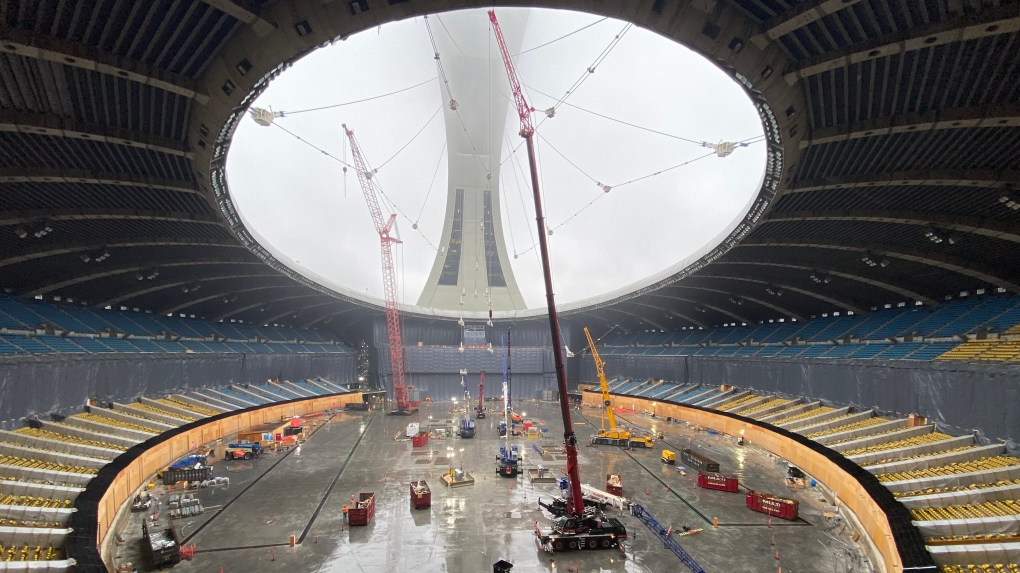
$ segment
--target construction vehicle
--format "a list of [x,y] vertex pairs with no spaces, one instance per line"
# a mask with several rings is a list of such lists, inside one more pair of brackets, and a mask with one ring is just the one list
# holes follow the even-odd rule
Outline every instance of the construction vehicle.
[[[560,517],[566,515],[569,501],[566,497],[558,497],[549,502],[545,502],[540,498],[537,504],[548,511],[555,517]],[[601,510],[605,509],[606,504],[599,500],[588,496],[583,498],[586,509],[590,507]]]
[[396,223],[396,213],[391,214],[388,220],[384,220],[377,191],[377,185],[373,178],[375,171],[369,168],[353,132],[343,123],[343,128],[351,146],[352,161],[376,230],[380,238],[381,254],[390,360],[396,408],[389,414],[410,415],[418,411],[421,402],[410,400],[405,378],[402,337],[398,304],[395,266],[393,261],[392,244],[403,242],[390,234]]
[[248,460],[253,458],[257,458],[262,455],[263,449],[261,445],[257,443],[233,443],[228,445],[225,451],[225,459],[230,460],[243,459]]
[[661,461],[666,464],[675,465],[676,461],[676,453],[672,451],[663,449],[661,456]]
[[[566,497],[555,497],[551,502],[545,502],[539,497],[538,505],[548,511],[555,517],[560,517],[567,514],[569,501]],[[594,507],[600,509],[605,509],[606,503],[602,500],[585,492],[583,499],[585,507]],[[567,478],[555,478],[560,490],[566,490],[570,487]]]
[[545,220],[533,137],[535,132],[531,116],[533,109],[526,100],[494,10],[490,10],[488,14],[491,26],[504,62],[521,126],[519,134],[525,139],[528,158],[538,234],[538,244],[544,278],[554,364],[556,375],[567,465],[568,487],[566,514],[554,521],[549,532],[544,532],[536,522],[535,533],[539,546],[550,552],[585,548],[598,549],[622,548],[621,544],[627,537],[627,530],[619,520],[607,517],[596,508],[585,508],[583,499],[578,462],[577,441],[571,418],[562,341],[555,302]]
[[505,477],[516,477],[520,470],[519,466],[520,458],[519,447],[515,445],[511,446],[503,444],[500,448],[500,455],[498,459],[497,470],[498,475]]
[[485,372],[484,370],[480,372],[478,399],[478,405],[475,409],[475,415],[476,419],[484,419],[486,416],[486,410],[483,403],[483,396]]
[[462,438],[475,438],[475,425],[474,420],[466,418],[465,419],[461,419],[460,424],[459,436]]
[[461,369],[460,372],[461,380],[461,384],[463,392],[464,403],[465,409],[470,401],[470,394],[467,388],[466,376],[468,372],[466,369]]
[[[644,447],[649,448],[653,447],[653,438],[648,435],[638,437],[633,435],[629,430],[620,429],[617,427],[604,370],[605,363],[601,358],[596,348],[595,343],[587,327],[584,330],[595,365],[597,373],[601,386],[604,414],[600,431],[589,439],[592,445],[611,445],[629,447]],[[609,427],[607,430],[605,422],[608,417]]]
[[[502,355],[503,380],[502,385],[503,419],[498,424],[498,436],[505,438],[505,444],[500,447],[500,465],[498,471],[499,475],[515,476],[517,472],[516,467],[516,460],[511,460],[508,456],[508,452],[512,452],[509,439],[513,432],[513,425],[511,421],[510,399],[511,377],[511,360],[510,329],[508,327],[505,338],[501,337],[501,341],[503,350]],[[515,469],[509,474],[505,473],[504,465],[512,462]]]

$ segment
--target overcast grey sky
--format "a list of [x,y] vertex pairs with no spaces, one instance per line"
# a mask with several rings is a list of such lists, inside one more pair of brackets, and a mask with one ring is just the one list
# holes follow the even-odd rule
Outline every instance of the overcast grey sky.
[[[631,184],[619,185],[694,159],[710,151],[696,145],[612,122],[563,104],[552,119],[541,124],[537,141],[548,224],[556,230],[550,240],[557,301],[568,302],[610,291],[658,272],[704,246],[742,212],[759,185],[765,161],[765,145],[759,142],[722,159],[714,156]],[[227,162],[231,194],[246,221],[269,247],[300,270],[369,296],[383,297],[379,245],[356,175],[278,127],[260,127],[248,118],[237,129]],[[344,156],[343,122],[353,129],[386,194],[403,213],[397,223],[404,245],[396,251],[402,303],[415,303],[435,257],[442,229],[447,186],[442,113],[428,121],[443,103],[436,80],[416,88],[376,100],[276,119],[278,125],[338,157]],[[756,112],[743,91],[711,63],[681,46],[635,26],[567,103],[614,118],[697,141],[738,141],[762,135]],[[437,71],[424,21],[420,17],[371,30],[310,54],[273,82],[254,105],[288,112],[348,102],[400,90],[435,77]],[[625,26],[622,21],[606,20],[564,39],[518,57],[517,66],[534,108],[545,109],[563,95]],[[501,171],[504,233],[518,284],[529,307],[544,306],[544,290],[537,250],[532,248],[536,232],[530,190],[526,187],[527,159],[523,146],[518,151],[522,172],[508,160]],[[523,43],[524,52],[600,19],[587,14],[534,9]],[[517,116],[511,112],[506,129],[514,147],[520,142]],[[589,177],[615,187],[605,195]],[[446,34],[438,20],[430,18],[434,34]],[[601,194],[600,199],[568,222],[568,218]],[[402,151],[398,152],[425,125],[425,130]]]

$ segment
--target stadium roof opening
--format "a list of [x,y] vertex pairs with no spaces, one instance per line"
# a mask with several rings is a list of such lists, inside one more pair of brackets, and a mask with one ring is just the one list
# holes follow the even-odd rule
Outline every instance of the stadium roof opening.
[[[309,54],[275,80],[252,106],[251,118],[240,124],[229,152],[228,169],[231,196],[247,228],[273,255],[310,279],[349,296],[381,305],[382,283],[378,235],[368,212],[341,123],[354,130],[387,214],[397,214],[397,275],[402,303],[418,313],[452,317],[486,315],[525,317],[545,313],[527,163],[503,65],[483,9],[401,21],[350,37]],[[498,12],[538,124],[537,146],[557,296],[565,311],[609,299],[675,274],[722,242],[745,216],[760,189],[765,163],[761,120],[742,87],[709,61],[678,44],[625,22],[565,11],[508,9]]]

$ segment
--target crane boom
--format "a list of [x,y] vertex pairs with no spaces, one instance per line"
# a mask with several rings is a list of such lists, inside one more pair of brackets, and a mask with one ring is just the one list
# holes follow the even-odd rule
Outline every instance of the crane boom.
[[478,401],[478,405],[475,411],[479,413],[484,413],[483,395],[484,387],[485,372],[483,369],[480,373],[479,386]]
[[390,214],[388,219],[384,218],[375,184],[372,179],[375,172],[369,169],[353,132],[343,123],[344,131],[349,141],[355,169],[375,228],[380,238],[384,293],[389,348],[394,394],[398,409],[393,413],[410,414],[417,409],[418,404],[410,402],[405,384],[402,340],[397,295],[396,275],[391,245],[402,241],[390,235],[396,220],[396,214]]
[[[601,386],[604,409],[607,415],[609,421],[610,429],[614,431],[616,430],[615,418],[611,404],[608,388],[608,384],[605,377],[604,367],[605,363],[598,353],[593,340],[587,327],[584,330],[595,364],[597,373]],[[605,431],[604,425],[602,430]]]
[[584,512],[583,494],[580,483],[576,436],[572,426],[564,361],[562,341],[553,291],[550,260],[547,241],[547,234],[540,189],[534,142],[534,128],[531,116],[533,109],[526,101],[512,60],[494,11],[490,10],[488,14],[507,72],[521,124],[520,134],[526,142],[538,233],[538,239],[543,271],[551,335],[551,340],[559,397],[561,416],[564,427],[564,448],[566,453],[570,492],[567,516],[582,516]]
[[524,97],[522,88],[496,16],[494,10],[490,10],[488,14],[507,72],[509,81],[515,104],[521,123],[520,135],[525,138],[530,137],[534,132],[531,116],[531,112],[535,110],[529,105]]

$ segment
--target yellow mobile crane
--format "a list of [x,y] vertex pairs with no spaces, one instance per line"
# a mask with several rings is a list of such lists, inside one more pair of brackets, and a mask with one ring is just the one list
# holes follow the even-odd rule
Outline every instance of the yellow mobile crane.
[[[598,353],[593,340],[586,326],[584,330],[596,367],[597,373],[601,386],[604,409],[606,415],[602,419],[602,429],[590,439],[592,444],[611,445],[630,447],[644,447],[649,448],[653,447],[653,440],[651,436],[632,436],[630,431],[617,428],[611,402],[604,370],[604,362]],[[605,418],[609,419],[609,430],[605,426]]]

